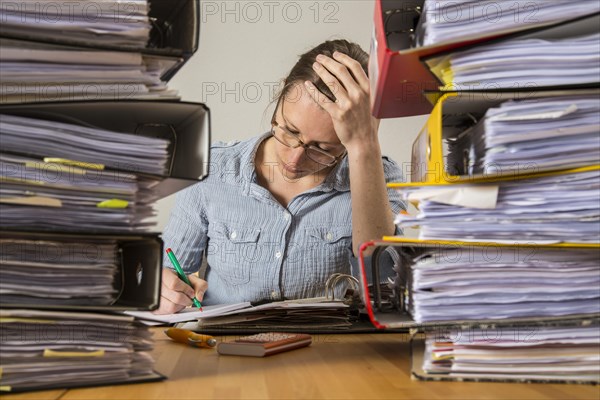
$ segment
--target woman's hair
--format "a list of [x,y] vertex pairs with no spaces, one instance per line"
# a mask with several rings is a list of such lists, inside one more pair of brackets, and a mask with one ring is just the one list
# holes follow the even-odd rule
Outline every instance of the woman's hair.
[[299,59],[283,82],[283,86],[274,101],[279,102],[283,96],[287,96],[292,89],[296,84],[308,81],[312,82],[317,88],[321,92],[328,97],[331,101],[335,101],[335,97],[330,88],[321,79],[313,69],[312,65],[316,60],[317,55],[322,54],[332,58],[335,51],[345,54],[359,62],[367,75],[368,73],[368,61],[369,55],[357,44],[349,42],[346,40],[331,40],[322,43],[305,53],[301,55]]

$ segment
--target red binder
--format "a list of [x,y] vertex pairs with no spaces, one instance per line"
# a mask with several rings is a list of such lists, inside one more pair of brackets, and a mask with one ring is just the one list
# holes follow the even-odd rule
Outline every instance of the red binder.
[[[411,48],[409,37],[415,32],[419,14],[423,1],[407,0],[393,1],[377,0],[375,4],[374,31],[371,43],[371,55],[369,63],[369,74],[371,82],[372,104],[372,114],[378,118],[388,118],[421,115],[430,113],[433,106],[421,93],[427,90],[437,90],[440,83],[421,60],[422,57],[491,39],[482,37],[457,43],[450,43],[438,46],[417,47]],[[391,13],[400,15],[395,24],[393,30],[384,23]]]
[[[569,17],[557,23],[519,24],[503,30],[480,35],[472,35],[461,40],[450,40],[427,46],[414,46],[413,43],[424,0],[375,0],[374,30],[371,42],[369,69],[371,88],[372,114],[378,118],[404,117],[427,114],[431,112],[434,105],[423,96],[423,91],[436,91],[441,84],[422,60],[429,56],[497,39],[520,35],[549,26],[559,25],[568,23]],[[583,17],[575,17],[570,20],[576,20]],[[592,10],[591,15],[595,14]]]

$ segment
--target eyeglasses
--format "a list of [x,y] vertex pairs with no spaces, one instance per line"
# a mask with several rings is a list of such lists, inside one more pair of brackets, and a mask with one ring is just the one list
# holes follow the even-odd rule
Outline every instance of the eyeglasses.
[[275,115],[274,113],[271,123],[272,127],[271,134],[276,140],[287,147],[294,148],[303,147],[306,155],[309,159],[317,163],[328,167],[334,165],[347,154],[345,149],[340,155],[334,155],[313,145],[307,145],[295,134],[284,127],[280,126],[275,119]]

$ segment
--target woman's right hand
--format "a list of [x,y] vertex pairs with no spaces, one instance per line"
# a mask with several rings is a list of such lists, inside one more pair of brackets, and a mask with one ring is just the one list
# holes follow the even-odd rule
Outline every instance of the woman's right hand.
[[159,308],[153,311],[154,314],[170,314],[178,312],[186,307],[191,305],[194,297],[201,301],[208,287],[208,282],[193,275],[187,275],[192,287],[191,287],[181,280],[176,273],[176,272],[169,268],[163,268],[162,274],[161,295]]

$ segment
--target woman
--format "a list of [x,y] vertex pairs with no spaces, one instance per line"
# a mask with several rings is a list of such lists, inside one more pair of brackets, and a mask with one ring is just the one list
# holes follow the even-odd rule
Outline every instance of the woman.
[[369,83],[367,73],[368,56],[358,45],[342,40],[325,42],[301,56],[285,81],[272,120],[272,130],[262,136],[232,144],[215,144],[211,150],[211,167],[209,176],[203,181],[179,193],[163,238],[166,246],[173,248],[187,274],[199,269],[204,254],[208,264],[205,280],[190,275],[193,288],[183,283],[169,267],[163,270],[160,306],[156,313],[174,313],[191,304],[193,296],[209,304],[311,297],[323,295],[324,283],[333,272],[349,273],[351,256],[357,254],[360,243],[395,233],[394,216],[405,207],[397,195],[386,190],[386,182],[403,179],[397,165],[381,155],[377,133],[378,121],[370,115]]

